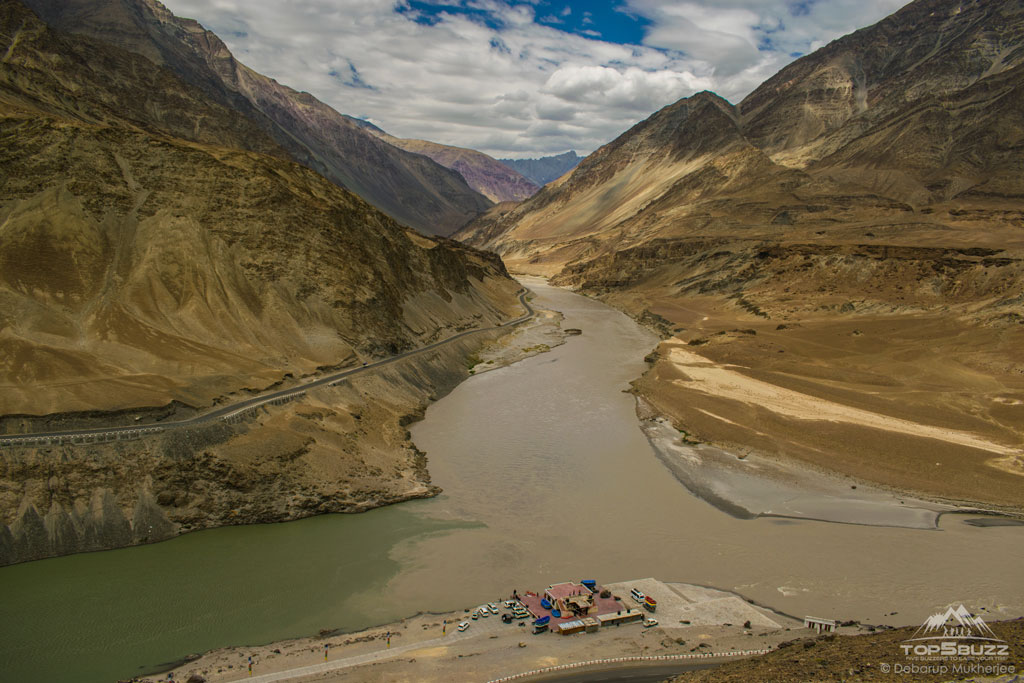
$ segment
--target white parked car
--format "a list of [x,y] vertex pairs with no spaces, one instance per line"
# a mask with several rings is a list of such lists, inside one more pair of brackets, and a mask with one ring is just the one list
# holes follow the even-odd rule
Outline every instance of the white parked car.
[[466,621],[464,621],[460,623],[459,622],[458,629],[460,632],[464,631],[469,628],[470,624],[470,622]]
[[489,603],[487,606],[491,613],[496,615],[500,612],[499,611],[495,605],[494,603]]
[[646,628],[652,627],[658,625],[658,620],[651,618],[645,618],[642,625]]

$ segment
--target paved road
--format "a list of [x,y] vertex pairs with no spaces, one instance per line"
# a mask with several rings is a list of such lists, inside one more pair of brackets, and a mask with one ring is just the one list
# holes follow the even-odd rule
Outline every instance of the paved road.
[[657,683],[684,672],[716,667],[724,663],[724,659],[697,663],[663,663],[652,665],[637,664],[583,671],[565,672],[557,674],[544,674],[523,680],[527,683]]
[[299,398],[312,388],[336,384],[348,378],[415,355],[424,353],[467,336],[517,325],[534,317],[534,311],[526,300],[527,290],[523,289],[519,294],[519,300],[525,311],[523,316],[496,326],[467,330],[431,344],[362,366],[332,374],[298,386],[263,394],[236,402],[187,419],[166,422],[156,426],[140,426],[108,427],[0,436],[0,447],[54,444],[99,443],[127,438],[132,439],[174,428],[188,427],[220,420],[229,420],[257,407],[268,404],[280,404]]
[[[334,672],[353,667],[396,658],[411,651],[447,645],[470,638],[486,636],[510,628],[496,619],[490,625],[484,620],[473,622],[467,633],[455,631],[444,637],[402,645],[354,656],[276,672],[253,676],[244,680],[254,683],[277,683]],[[607,665],[580,671],[543,673],[521,679],[529,683],[651,683],[663,681],[672,676],[683,672],[716,667],[724,663],[727,658],[706,660]]]

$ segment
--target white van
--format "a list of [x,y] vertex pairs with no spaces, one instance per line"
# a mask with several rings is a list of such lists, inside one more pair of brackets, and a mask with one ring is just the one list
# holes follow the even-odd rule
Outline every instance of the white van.
[[641,603],[645,600],[645,596],[642,592],[635,588],[633,588],[630,593],[632,598],[639,603]]

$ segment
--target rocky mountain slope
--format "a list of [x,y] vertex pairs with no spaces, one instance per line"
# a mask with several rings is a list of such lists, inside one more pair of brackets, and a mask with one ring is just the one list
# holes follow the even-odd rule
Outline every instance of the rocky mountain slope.
[[1012,207],[1020,192],[1020,99],[1024,64],[1024,12],[1016,2],[962,3],[949,0],[919,0],[874,27],[856,32],[794,62],[735,106],[710,93],[700,93],[663,109],[588,157],[568,178],[549,187],[511,213],[487,235],[475,236],[472,226],[461,234],[470,242],[497,247],[524,267],[558,269],[570,263],[578,267],[598,256],[660,239],[716,235],[771,240],[849,241],[850,237],[913,243],[930,231],[940,231],[945,241],[1005,246],[1005,240],[977,227],[978,219],[1006,228],[1021,218]]
[[538,185],[542,186],[560,177],[578,165],[583,158],[578,156],[573,149],[562,154],[546,157],[526,159],[501,159],[500,162],[520,173]]
[[518,202],[531,196],[538,191],[539,187],[531,181],[506,165],[483,153],[475,150],[445,145],[424,140],[398,138],[365,121],[351,119],[364,128],[391,145],[412,153],[426,156],[445,167],[458,172],[474,190],[496,203],[507,202]]
[[[287,385],[326,368],[348,366],[413,348],[471,327],[494,325],[519,312],[515,284],[497,258],[399,225],[356,196],[295,162],[247,118],[213,100],[146,58],[94,40],[55,32],[15,0],[0,2],[0,360],[0,433],[157,422],[244,396],[273,384]],[[317,512],[359,509],[432,492],[421,457],[408,442],[404,422],[467,374],[462,360],[482,340],[472,340],[349,387],[323,390],[301,401],[241,421],[139,441],[5,448],[0,453],[0,563],[163,538],[182,531],[221,524],[292,518]]]
[[[512,209],[487,213],[456,235],[471,244],[497,250],[513,270],[556,276],[554,281],[600,295],[719,362],[737,363],[749,373],[834,401],[865,405],[878,412],[941,425],[956,424],[1017,449],[1024,440],[1024,385],[1018,369],[1024,340],[1024,209],[1024,113],[1024,6],[1015,0],[984,2],[918,0],[876,25],[856,32],[790,64],[736,106],[711,93],[700,93],[668,106],[587,157],[574,171]],[[855,476],[882,481],[919,482],[924,493],[949,495],[941,476],[920,477],[927,446],[917,442],[900,443],[900,465],[872,469],[859,466],[870,453],[833,457],[851,437],[884,445],[893,435],[839,436],[839,446],[821,444],[795,423],[737,428],[750,423],[750,406],[728,401],[714,410],[693,401],[709,399],[665,355],[643,391],[686,430],[700,437],[797,457]],[[1019,487],[1024,457],[961,450],[949,461],[961,463],[969,499],[1022,506],[1024,499],[1005,493]],[[854,345],[832,333],[841,329],[859,340]]]
[[238,111],[273,138],[295,160],[354,193],[397,220],[429,234],[446,235],[489,207],[491,202],[468,186],[462,176],[423,156],[409,153],[384,143],[308,93],[297,92],[239,63],[220,39],[193,20],[176,17],[156,0],[29,0],[25,3],[53,28],[88,36],[145,56],[203,92],[211,101]]

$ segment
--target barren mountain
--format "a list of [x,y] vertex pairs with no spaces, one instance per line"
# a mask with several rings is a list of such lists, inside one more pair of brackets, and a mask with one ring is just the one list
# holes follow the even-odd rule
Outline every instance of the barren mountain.
[[25,2],[48,24],[61,30],[92,37],[144,56],[201,90],[210,100],[240,112],[269,134],[293,159],[356,194],[399,221],[427,233],[446,235],[489,207],[491,202],[468,186],[462,176],[421,155],[408,153],[381,141],[308,93],[298,92],[252,70],[236,60],[222,41],[195,21],[177,17],[155,0],[29,0]]
[[[1021,374],[1024,323],[1024,174],[1024,5],[1016,0],[981,2],[919,0],[872,27],[854,33],[792,63],[735,106],[711,93],[700,93],[668,106],[587,157],[574,171],[510,210],[488,212],[457,235],[470,243],[499,251],[513,270],[552,275],[557,281],[603,297],[678,339],[663,348],[660,361],[638,387],[655,406],[696,437],[796,457],[852,476],[918,490],[926,494],[1021,507],[1024,466],[1024,378]],[[815,397],[910,420],[983,434],[993,442],[988,450],[955,447],[853,424],[838,428],[810,415],[794,420],[740,398],[707,395],[707,384],[690,381],[672,344],[688,343],[708,360]]]
[[515,170],[538,185],[542,186],[560,177],[578,165],[582,159],[574,150],[561,154],[547,157],[524,159],[499,159],[500,162]]
[[445,145],[423,140],[398,138],[391,135],[367,122],[357,120],[364,128],[391,145],[412,153],[426,156],[445,167],[458,172],[472,188],[494,202],[518,202],[535,194],[539,189],[537,185],[506,165],[483,153],[469,149]]
[[[54,32],[15,0],[1,0],[0,13],[0,282],[0,433],[158,422],[172,416],[183,417],[276,384],[287,385],[327,368],[352,366],[443,338],[461,329],[493,325],[518,313],[513,282],[498,259],[444,239],[423,236],[385,216],[363,200],[286,157],[281,148],[246,119],[147,59],[96,40]],[[229,425],[220,423],[140,441],[6,447],[0,462],[0,563],[166,538],[187,529],[357,509],[432,493],[422,456],[408,443],[405,422],[466,375],[463,358],[482,342],[473,338],[352,384],[310,392],[309,398]]]

